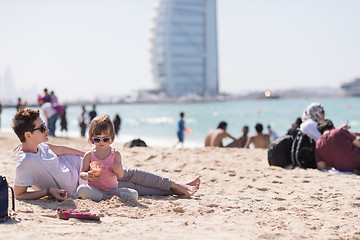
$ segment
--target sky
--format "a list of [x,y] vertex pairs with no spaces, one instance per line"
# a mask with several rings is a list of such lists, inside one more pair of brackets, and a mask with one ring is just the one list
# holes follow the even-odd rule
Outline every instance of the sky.
[[[54,90],[59,100],[92,99],[96,96],[114,96],[134,93],[138,89],[154,89],[154,85],[151,72],[150,57],[150,29],[152,22],[154,0],[0,0],[0,78],[5,76],[7,71],[11,70],[14,87],[19,91],[34,93],[34,99],[46,87],[50,90]],[[296,87],[339,87],[341,83],[360,77],[360,0],[217,0],[217,11],[219,71],[219,87],[221,92],[234,93],[241,93],[249,91],[285,89]]]

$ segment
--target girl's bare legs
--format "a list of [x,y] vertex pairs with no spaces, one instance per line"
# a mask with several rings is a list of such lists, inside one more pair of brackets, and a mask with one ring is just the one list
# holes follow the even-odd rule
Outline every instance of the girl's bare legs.
[[197,178],[190,182],[185,184],[179,184],[174,182],[172,183],[170,188],[174,191],[175,194],[180,195],[192,196],[198,191],[201,181],[200,182],[200,177],[197,177]]

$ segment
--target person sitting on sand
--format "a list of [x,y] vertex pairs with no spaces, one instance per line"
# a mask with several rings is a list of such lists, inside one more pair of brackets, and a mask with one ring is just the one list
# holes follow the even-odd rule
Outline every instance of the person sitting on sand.
[[[12,128],[22,143],[15,150],[15,156],[18,161],[15,172],[15,182],[14,186],[15,196],[18,199],[32,200],[52,195],[59,201],[67,199],[67,197],[78,198],[77,187],[81,184],[87,184],[80,177],[82,156],[84,152],[68,147],[55,145],[47,143],[48,139],[48,129],[39,115],[39,111],[29,109],[17,111],[13,119]],[[194,195],[199,188],[200,183],[200,179],[198,178],[186,184],[180,184],[166,178],[148,172],[135,169],[125,168],[123,177],[118,180],[118,188],[130,188],[136,190],[139,195],[166,195],[173,194],[190,196]],[[28,191],[28,187],[32,187],[35,191]]]
[[232,139],[237,143],[239,141],[226,132],[227,127],[227,123],[223,121],[222,120],[219,124],[217,129],[213,129],[209,131],[205,139],[205,146],[216,147],[223,147],[222,139],[223,139],[226,137],[228,137]]
[[[117,179],[121,179],[124,175],[124,171],[122,165],[120,152],[111,147],[110,144],[115,140],[115,133],[112,121],[108,115],[102,115],[100,116],[94,117],[90,124],[88,134],[89,138],[88,139],[89,143],[94,144],[94,148],[85,153],[82,162],[82,169],[80,174],[80,178],[88,181],[88,185],[80,185],[77,189],[79,196],[84,199],[90,199],[96,201],[110,198],[115,195],[119,196],[121,198],[137,200],[138,194],[136,190],[125,188],[119,188]],[[91,168],[91,164],[99,164],[100,172],[93,172]]]
[[238,142],[233,141],[233,142],[227,145],[226,147],[234,147],[243,148],[245,145],[247,141],[248,137],[249,127],[245,125],[242,130],[243,131],[243,135],[242,136],[238,138]]
[[318,130],[322,135],[316,143],[314,152],[317,168],[321,170],[324,169],[330,169],[333,167],[340,171],[352,172],[356,169],[360,169],[360,141],[355,138],[360,135],[359,133],[352,133],[347,130],[351,127],[347,125],[341,127],[336,130],[331,120],[325,119],[327,120],[320,120],[317,124]]
[[295,138],[297,134],[300,129],[300,125],[302,124],[302,121],[300,117],[299,116],[293,124],[292,122],[292,125],[290,129],[288,130],[287,134],[293,136]]
[[268,134],[264,134],[262,133],[263,129],[263,125],[261,123],[257,123],[255,127],[256,131],[256,133],[250,137],[244,147],[249,149],[249,145],[252,144],[253,144],[255,148],[268,148],[268,147],[270,143],[270,137]]
[[269,125],[267,126],[268,130],[268,135],[270,136],[270,140],[271,142],[277,139],[278,138],[278,134],[272,129],[271,130],[271,126]]
[[321,120],[324,120],[325,116],[325,114],[324,107],[319,103],[312,103],[307,106],[302,115],[302,122],[300,126],[300,130],[309,137],[315,140],[316,142],[321,136],[321,134],[318,130],[317,126],[317,122]]

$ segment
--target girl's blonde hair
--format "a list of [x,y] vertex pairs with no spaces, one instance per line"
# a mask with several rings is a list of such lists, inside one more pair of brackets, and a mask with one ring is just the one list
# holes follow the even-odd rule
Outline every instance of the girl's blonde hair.
[[89,126],[88,137],[89,135],[88,142],[92,144],[94,143],[92,139],[92,137],[96,135],[100,135],[105,134],[103,133],[109,134],[110,140],[111,140],[110,143],[113,143],[115,137],[115,133],[113,124],[109,116],[110,115],[102,115],[95,117],[91,122]]

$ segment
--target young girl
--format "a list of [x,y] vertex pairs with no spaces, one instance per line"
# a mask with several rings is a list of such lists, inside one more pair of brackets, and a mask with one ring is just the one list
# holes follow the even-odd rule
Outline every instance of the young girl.
[[[120,153],[109,145],[114,142],[115,133],[112,121],[108,115],[102,115],[94,118],[91,122],[89,128],[89,137],[88,141],[95,146],[87,152],[85,154],[83,158],[82,169],[79,177],[84,180],[88,180],[88,185],[80,185],[77,190],[80,197],[84,199],[90,199],[95,201],[99,201],[104,199],[108,199],[115,195],[119,196],[121,198],[132,199],[137,200],[138,194],[136,190],[125,188],[118,188],[118,180],[124,176],[124,171],[122,165]],[[96,165],[101,168],[100,175],[91,168],[91,164]]]

